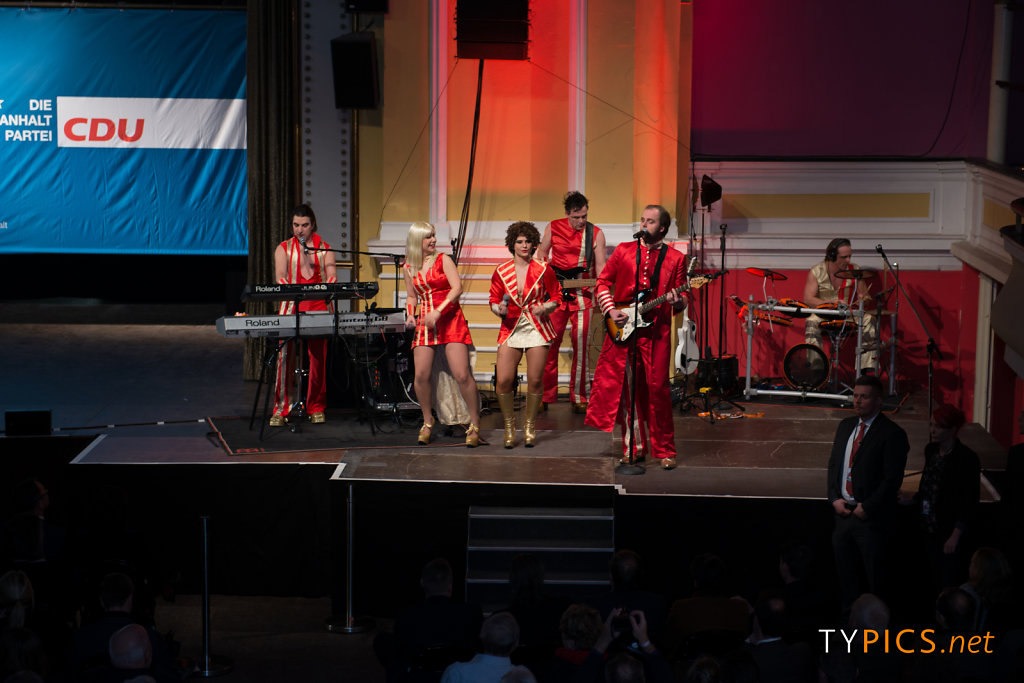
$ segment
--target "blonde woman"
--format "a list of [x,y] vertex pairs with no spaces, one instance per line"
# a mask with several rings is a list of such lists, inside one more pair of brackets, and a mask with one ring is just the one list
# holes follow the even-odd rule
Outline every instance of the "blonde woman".
[[502,320],[498,338],[496,373],[496,395],[504,419],[504,446],[511,449],[515,444],[515,420],[512,389],[519,363],[525,353],[527,360],[527,395],[524,431],[524,445],[533,448],[536,439],[535,418],[543,398],[543,375],[549,347],[556,333],[549,316],[561,302],[561,289],[554,271],[548,264],[532,259],[541,235],[532,223],[520,221],[508,226],[505,242],[513,258],[498,265],[492,276],[489,297],[490,309]]
[[424,423],[419,432],[418,443],[425,445],[430,442],[434,425],[432,410],[433,387],[430,380],[436,350],[442,349],[461,395],[469,410],[470,424],[466,432],[466,446],[471,447],[479,446],[479,402],[477,386],[469,364],[469,347],[473,344],[467,322],[458,303],[463,288],[456,266],[451,257],[437,252],[434,226],[426,222],[416,222],[411,225],[408,232],[403,273],[407,292],[406,327],[415,330],[413,349],[415,372],[414,384],[416,396],[422,411]]

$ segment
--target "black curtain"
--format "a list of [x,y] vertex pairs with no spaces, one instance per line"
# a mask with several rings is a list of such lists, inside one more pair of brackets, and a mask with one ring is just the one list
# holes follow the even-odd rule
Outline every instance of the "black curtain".
[[[248,220],[249,235],[247,281],[250,285],[274,282],[273,254],[277,244],[287,236],[289,214],[298,195],[297,129],[296,10],[295,1],[265,0],[247,0],[247,132]],[[265,339],[249,339],[246,343],[243,374],[245,379],[258,379],[266,345]],[[263,314],[272,312],[273,304],[268,302],[246,304],[246,313]]]

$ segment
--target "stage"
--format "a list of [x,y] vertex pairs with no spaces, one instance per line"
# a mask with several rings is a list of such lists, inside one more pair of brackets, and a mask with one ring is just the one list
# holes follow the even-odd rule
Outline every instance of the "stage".
[[[644,475],[617,474],[618,438],[590,428],[562,401],[537,417],[537,445],[503,448],[497,406],[485,411],[481,426],[487,445],[465,449],[459,430],[425,447],[417,446],[418,414],[329,409],[325,425],[303,424],[297,434],[285,429],[248,429],[256,383],[241,381],[242,340],[221,338],[211,325],[50,325],[25,323],[6,326],[7,352],[2,362],[2,410],[52,410],[53,436],[0,439],[9,481],[32,474],[48,481],[57,515],[71,525],[111,518],[88,511],[115,507],[152,532],[144,542],[160,576],[182,573],[182,586],[195,589],[198,518],[212,519],[217,566],[211,576],[219,593],[338,595],[345,539],[346,504],[354,496],[356,574],[363,582],[410,583],[424,560],[443,553],[459,565],[466,548],[466,510],[473,504],[604,506],[616,510],[616,544],[639,548],[666,565],[665,586],[693,553],[710,546],[726,555],[736,540],[769,546],[795,538],[826,548],[830,518],[824,501],[827,460],[836,424],[851,412],[841,406],[810,406],[788,399],[724,405],[721,420],[691,410],[674,412],[679,468],[666,472],[649,460]],[[904,490],[915,491],[927,436],[927,403],[922,391],[887,401],[887,412],[908,431],[911,445]],[[1005,466],[1005,453],[985,431],[973,424],[965,428],[962,439],[979,454],[985,473],[998,473]],[[667,549],[663,528],[646,523],[653,517],[678,520],[676,541]],[[383,614],[409,594],[396,590],[382,603],[375,597],[372,613]],[[990,503],[998,496],[985,479],[981,498]],[[769,573],[774,563],[768,551],[757,560]]]

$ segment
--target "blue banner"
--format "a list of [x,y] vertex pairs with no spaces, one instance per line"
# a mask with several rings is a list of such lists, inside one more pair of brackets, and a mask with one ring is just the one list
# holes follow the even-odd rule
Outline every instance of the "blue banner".
[[246,16],[242,11],[54,9],[0,8],[0,253],[247,254],[246,118]]

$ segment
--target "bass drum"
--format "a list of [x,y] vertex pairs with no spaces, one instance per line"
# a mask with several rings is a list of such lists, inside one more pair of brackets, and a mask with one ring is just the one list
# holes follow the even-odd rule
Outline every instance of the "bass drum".
[[786,384],[795,390],[806,391],[817,391],[826,385],[829,375],[829,359],[821,348],[813,344],[804,344],[795,345],[786,353],[783,363],[783,374]]

